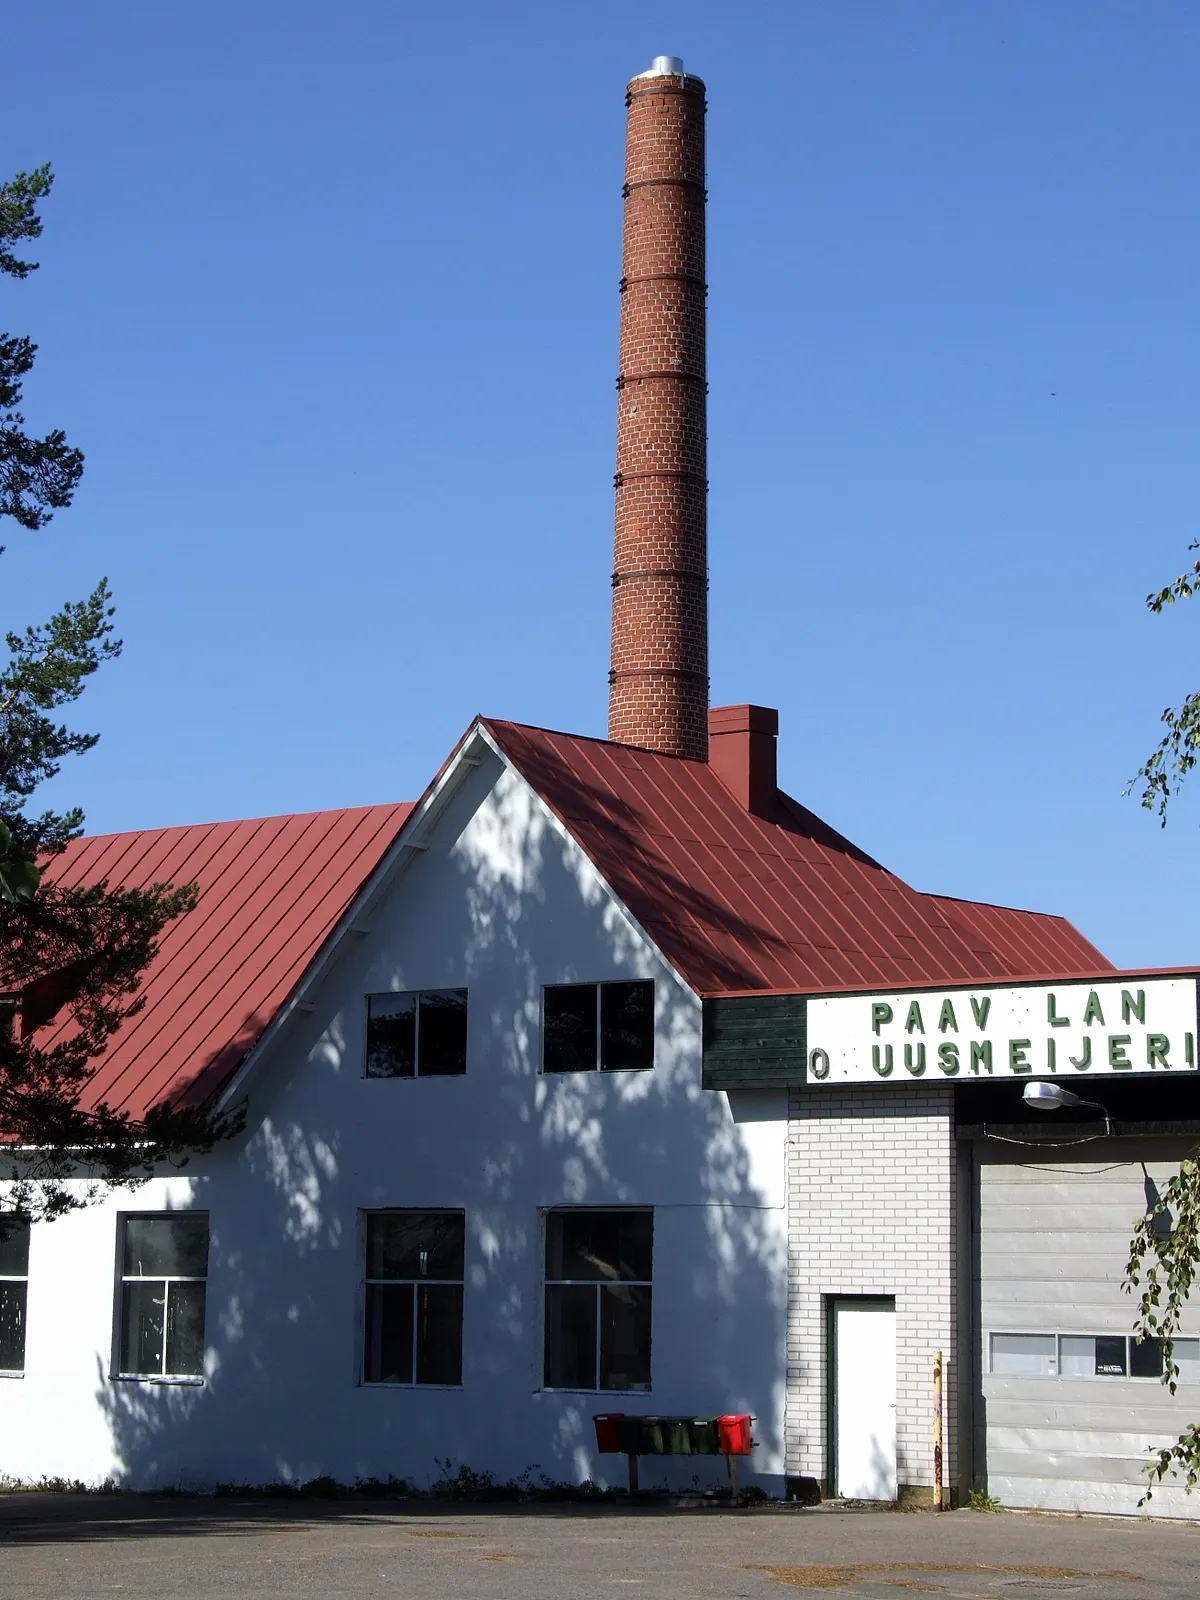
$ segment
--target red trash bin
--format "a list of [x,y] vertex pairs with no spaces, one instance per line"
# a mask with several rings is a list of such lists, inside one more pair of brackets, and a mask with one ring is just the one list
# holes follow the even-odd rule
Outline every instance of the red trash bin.
[[729,1455],[750,1455],[752,1447],[750,1414],[727,1414],[717,1417],[718,1438],[720,1452]]
[[607,1413],[605,1414],[594,1414],[593,1419],[595,1426],[598,1452],[603,1453],[619,1453],[621,1448],[619,1440],[619,1422],[625,1413]]

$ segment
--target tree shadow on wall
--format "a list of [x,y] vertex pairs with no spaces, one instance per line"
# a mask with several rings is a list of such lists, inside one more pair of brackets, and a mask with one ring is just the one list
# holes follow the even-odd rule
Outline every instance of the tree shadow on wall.
[[[656,974],[658,1026],[651,1072],[540,1074],[541,985],[650,972],[645,945],[523,783],[487,764],[454,799],[374,926],[326,980],[315,1013],[298,1021],[251,1092],[245,1136],[197,1165],[189,1202],[211,1215],[204,1386],[98,1381],[96,1394],[111,1429],[119,1482],[134,1488],[399,1477],[425,1488],[450,1463],[497,1476],[624,1484],[624,1457],[597,1454],[592,1413],[700,1414],[752,1411],[766,1471],[782,1474],[787,1215],[752,1180],[747,1143],[724,1095],[700,1089],[700,1006],[661,967]],[[653,1392],[562,1393],[542,1388],[542,1213],[547,1206],[654,1206]],[[462,1208],[467,1229],[462,1389],[362,1385],[361,1212],[386,1207]],[[466,984],[470,995],[470,1055],[466,1077],[370,1081],[362,1078],[364,993]],[[704,1487],[725,1482],[724,1460],[700,1456],[643,1460],[642,1486]]]

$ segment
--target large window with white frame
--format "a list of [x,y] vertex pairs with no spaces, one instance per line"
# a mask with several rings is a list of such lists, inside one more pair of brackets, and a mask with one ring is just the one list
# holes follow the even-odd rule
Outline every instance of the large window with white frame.
[[463,988],[392,992],[367,995],[367,1036],[365,1074],[368,1078],[402,1078],[457,1075],[466,1073],[468,992]]
[[30,1225],[28,1219],[12,1213],[0,1214],[0,1372],[10,1374],[23,1373],[25,1365],[25,1337],[27,1304]]
[[652,980],[546,985],[543,991],[543,1072],[650,1070],[654,1062],[655,986]]
[[462,1345],[465,1214],[459,1210],[389,1210],[364,1213],[365,1279],[365,1313],[363,1379],[366,1384],[458,1386],[462,1381]]
[[180,1212],[167,1214],[125,1214],[121,1219],[120,1259],[121,1285],[117,1347],[117,1375],[123,1377],[172,1378],[199,1378],[204,1370],[206,1287],[209,1247],[209,1218],[207,1212]]
[[545,1213],[544,1387],[548,1388],[608,1391],[648,1391],[651,1383],[653,1212],[650,1208],[561,1208]]

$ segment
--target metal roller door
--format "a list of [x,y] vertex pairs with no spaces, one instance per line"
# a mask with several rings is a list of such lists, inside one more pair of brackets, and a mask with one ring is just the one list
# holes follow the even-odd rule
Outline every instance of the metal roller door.
[[[976,1407],[976,1459],[985,1461],[988,1491],[1006,1506],[1081,1511],[1134,1512],[1144,1488],[1148,1450],[1171,1441],[1186,1424],[1200,1419],[1200,1338],[1181,1340],[1177,1348],[1183,1375],[1176,1398],[1157,1380],[1158,1351],[1130,1340],[1135,1302],[1120,1289],[1131,1231],[1149,1196],[1174,1173],[1188,1146],[1182,1141],[1097,1143],[1069,1160],[1059,1151],[1023,1151],[997,1160],[990,1145],[978,1161],[977,1243],[981,1402]],[[1200,1517],[1200,1503],[1175,1486],[1156,1489],[1152,1509],[1159,1515]],[[1185,1334],[1200,1335],[1200,1303],[1185,1322]]]

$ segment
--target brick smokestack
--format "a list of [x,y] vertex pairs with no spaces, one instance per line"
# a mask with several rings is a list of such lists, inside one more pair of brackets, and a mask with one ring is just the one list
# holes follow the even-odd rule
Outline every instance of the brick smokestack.
[[674,57],[658,57],[651,69],[628,84],[618,420],[609,729],[610,740],[701,760],[708,758],[705,299],[705,86]]

